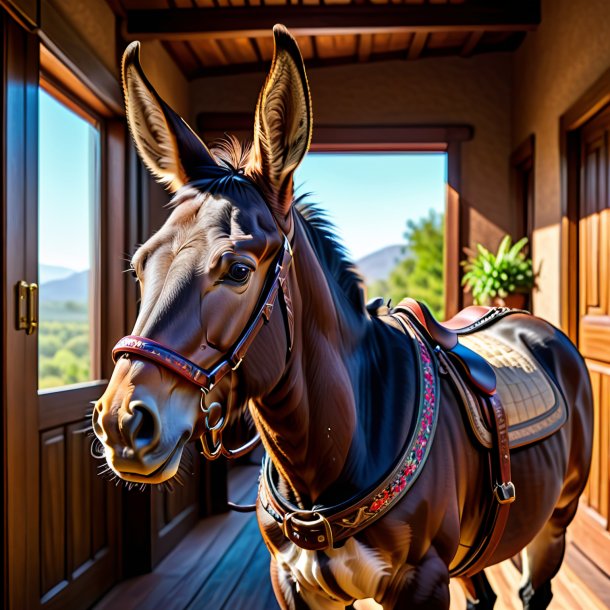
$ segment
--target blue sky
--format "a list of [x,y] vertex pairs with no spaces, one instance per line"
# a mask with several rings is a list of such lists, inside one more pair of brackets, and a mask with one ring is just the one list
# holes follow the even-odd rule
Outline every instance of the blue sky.
[[325,153],[309,153],[296,173],[295,182],[299,193],[312,192],[310,199],[324,208],[335,225],[340,238],[356,260],[387,245],[403,243],[407,219],[417,219],[426,215],[431,208],[443,212],[445,205],[446,155],[437,153],[416,154],[410,153],[359,153],[347,154]]
[[91,252],[91,240],[92,184],[94,168],[94,158],[97,148],[97,133],[96,129],[41,89],[39,101],[39,260],[41,264],[61,266],[79,271],[90,268]]

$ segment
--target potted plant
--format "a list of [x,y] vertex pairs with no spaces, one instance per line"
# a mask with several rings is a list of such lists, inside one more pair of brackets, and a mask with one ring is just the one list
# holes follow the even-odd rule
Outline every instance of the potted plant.
[[463,286],[472,293],[474,303],[478,305],[490,305],[525,308],[527,300],[527,295],[535,285],[535,275],[533,271],[531,258],[526,255],[523,250],[528,242],[527,236],[512,244],[510,236],[506,235],[502,240],[496,254],[492,253],[480,244],[477,244],[477,252],[466,250],[469,259],[461,262],[465,271],[462,281]]

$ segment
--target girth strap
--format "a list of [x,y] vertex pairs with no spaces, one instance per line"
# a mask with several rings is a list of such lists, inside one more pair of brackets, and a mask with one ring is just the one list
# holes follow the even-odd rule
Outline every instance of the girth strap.
[[[488,563],[502,538],[509,515],[510,505],[515,499],[515,487],[511,480],[511,471],[508,432],[508,423],[498,393],[491,396],[478,398],[482,400],[489,415],[493,440],[493,447],[488,454],[489,460],[492,498],[484,522],[481,527],[478,543],[457,565],[450,567],[450,577],[471,576],[481,571]],[[449,375],[463,401],[472,399],[472,392],[466,385],[449,358],[443,351],[437,352],[443,372]]]

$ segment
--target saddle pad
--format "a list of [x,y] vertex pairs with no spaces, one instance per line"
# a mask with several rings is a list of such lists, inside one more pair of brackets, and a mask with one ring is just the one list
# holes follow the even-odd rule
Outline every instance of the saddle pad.
[[[564,400],[532,355],[504,342],[488,331],[481,331],[473,334],[460,336],[459,342],[480,355],[492,366],[497,378],[497,391],[504,407],[508,422],[509,444],[511,449],[534,443],[553,434],[564,424],[567,418],[567,409]],[[466,401],[466,408],[470,410],[469,418],[473,425],[473,430],[479,441],[486,447],[492,447],[492,438],[485,419],[480,412],[480,404],[478,400]]]

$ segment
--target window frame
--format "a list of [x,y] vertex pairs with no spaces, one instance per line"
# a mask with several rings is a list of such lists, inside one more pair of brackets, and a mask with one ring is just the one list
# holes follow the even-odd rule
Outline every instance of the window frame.
[[[94,378],[85,382],[45,389],[38,389],[39,425],[40,430],[52,427],[67,419],[79,420],[83,414],[83,405],[97,399],[105,391],[112,369],[112,360],[107,356],[111,348],[109,337],[121,336],[126,332],[123,300],[116,321],[111,320],[108,303],[111,285],[117,286],[115,291],[122,300],[128,297],[124,287],[125,281],[122,272],[111,259],[113,248],[109,241],[109,214],[125,216],[125,129],[121,126],[122,120],[51,50],[41,42],[40,49],[39,87],[80,117],[96,127],[99,132],[99,170],[96,177],[98,181],[98,193],[93,211],[95,228],[92,236],[93,298],[90,304],[91,336],[91,369]],[[111,240],[116,248],[116,241],[120,241],[119,253],[123,250],[125,224],[119,223],[120,240]],[[112,328],[122,328],[118,333]],[[113,155],[119,158],[112,160]]]

